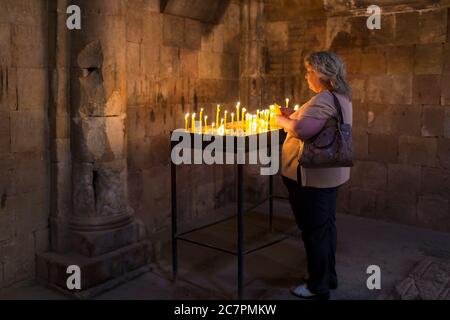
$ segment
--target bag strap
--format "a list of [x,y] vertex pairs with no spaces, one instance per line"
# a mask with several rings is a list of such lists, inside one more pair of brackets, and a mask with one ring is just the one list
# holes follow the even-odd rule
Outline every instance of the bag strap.
[[340,124],[344,124],[343,114],[342,112],[342,108],[340,103],[338,99],[331,89],[330,92],[333,96],[334,100],[334,105],[337,110],[338,114],[338,119],[337,119]]

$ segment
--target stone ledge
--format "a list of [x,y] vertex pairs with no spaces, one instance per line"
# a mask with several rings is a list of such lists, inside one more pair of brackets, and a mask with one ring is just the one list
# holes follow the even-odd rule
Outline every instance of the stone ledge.
[[[76,299],[87,299],[106,291],[141,274],[150,270],[149,264],[151,255],[151,244],[147,241],[142,241],[103,255],[91,258],[76,254],[58,254],[50,252],[36,255],[36,277],[37,281],[51,288],[64,293]],[[80,266],[81,272],[81,290],[68,290],[66,286],[67,277],[70,276],[66,272],[68,266],[75,265]]]

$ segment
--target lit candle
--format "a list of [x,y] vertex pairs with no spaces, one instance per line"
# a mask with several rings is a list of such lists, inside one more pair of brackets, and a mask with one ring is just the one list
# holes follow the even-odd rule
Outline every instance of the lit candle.
[[289,98],[286,98],[286,108],[288,108],[289,102]]
[[231,113],[231,117],[232,127],[234,127],[234,113]]
[[239,124],[239,116],[240,102],[238,102],[236,108],[237,109],[236,116],[237,118],[236,120]]
[[219,124],[219,119],[220,109],[220,105],[217,105],[216,116],[216,123],[218,127]]
[[203,110],[205,109],[201,108],[200,111],[199,119],[200,125],[200,132],[202,132],[202,122],[203,116],[202,118]]
[[245,126],[245,120],[244,116],[246,111],[246,108],[242,108],[242,125]]
[[257,119],[259,119],[259,113],[260,113],[259,109],[257,109],[256,118]]
[[204,121],[205,131],[207,127],[207,120],[208,116],[205,116],[204,119]]
[[226,130],[227,122],[227,115],[228,111],[226,109],[224,113],[225,114],[224,119],[224,127]]
[[189,114],[188,112],[185,116],[185,130],[188,131],[188,122]]
[[196,133],[195,132],[195,119],[196,113],[193,113],[192,116],[192,124],[191,122],[192,128],[192,132]]

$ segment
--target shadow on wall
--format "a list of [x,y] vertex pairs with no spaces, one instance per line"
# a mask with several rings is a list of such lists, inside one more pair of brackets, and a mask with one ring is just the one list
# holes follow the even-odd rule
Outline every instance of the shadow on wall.
[[[211,0],[207,1],[201,0],[161,0],[161,13],[198,20],[205,23],[216,24],[221,20],[227,9],[230,3],[230,0]],[[205,30],[207,34],[211,32],[214,26],[212,26],[206,30]]]

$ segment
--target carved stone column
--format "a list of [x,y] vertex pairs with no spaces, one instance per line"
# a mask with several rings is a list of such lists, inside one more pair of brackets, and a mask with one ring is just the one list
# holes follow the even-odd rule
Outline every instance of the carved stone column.
[[70,2],[79,6],[82,14],[81,30],[66,31],[70,36],[70,111],[70,148],[72,172],[71,209],[65,218],[67,224],[64,234],[67,252],[47,253],[38,257],[37,277],[59,289],[66,290],[66,269],[68,265],[79,265],[82,272],[81,282],[83,287],[77,294],[82,297],[90,296],[112,281],[121,281],[140,268],[147,265],[149,256],[148,245],[144,240],[145,230],[141,223],[135,219],[127,201],[127,168],[125,124],[126,116],[126,0],[80,0]]

